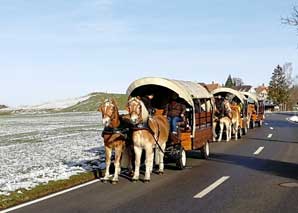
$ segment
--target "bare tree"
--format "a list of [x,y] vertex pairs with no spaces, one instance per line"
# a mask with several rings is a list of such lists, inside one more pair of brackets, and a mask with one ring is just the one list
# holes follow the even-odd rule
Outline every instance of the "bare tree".
[[236,86],[240,86],[244,85],[244,83],[242,79],[237,77],[233,77],[233,79],[232,79],[235,85]]
[[283,70],[285,73],[287,82],[289,86],[289,87],[293,85],[294,81],[294,78],[292,77],[293,67],[291,62],[286,62],[283,66]]
[[[287,24],[293,26],[298,26],[298,9],[295,5],[293,8],[293,11],[291,15],[285,18],[283,18],[281,19],[283,24]],[[298,32],[298,27],[297,30]]]

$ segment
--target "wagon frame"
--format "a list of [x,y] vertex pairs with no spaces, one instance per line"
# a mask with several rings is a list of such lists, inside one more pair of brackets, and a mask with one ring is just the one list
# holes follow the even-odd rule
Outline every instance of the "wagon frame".
[[[264,115],[265,109],[264,101],[263,100],[259,100],[255,94],[248,92],[242,92],[247,99],[248,103],[248,110],[251,110],[252,112],[251,118],[250,121],[250,127],[253,128],[258,124],[259,127],[261,127],[265,118],[265,113]],[[252,109],[249,109],[250,108]]]
[[156,114],[162,114],[165,107],[170,101],[170,98],[173,93],[178,95],[181,102],[186,105],[186,114],[183,122],[178,123],[178,133],[175,135],[170,133],[165,153],[166,157],[175,160],[178,167],[182,170],[186,165],[186,151],[195,150],[200,150],[203,158],[207,159],[209,155],[209,144],[212,140],[213,110],[213,104],[212,100],[213,96],[202,86],[196,82],[177,80],[155,77],[147,77],[138,79],[131,83],[126,92],[128,96],[143,96],[149,93],[154,93],[154,98],[152,102],[153,107],[157,109]]
[[212,91],[211,90],[211,94],[215,96],[218,95],[227,96],[228,94],[231,95],[238,100],[239,104],[241,103],[242,107],[240,114],[239,125],[239,129],[238,133],[240,138],[243,135],[247,134],[249,126],[248,127],[247,114],[247,98],[240,92],[236,90],[230,88],[224,87],[220,87],[222,88],[218,88]]

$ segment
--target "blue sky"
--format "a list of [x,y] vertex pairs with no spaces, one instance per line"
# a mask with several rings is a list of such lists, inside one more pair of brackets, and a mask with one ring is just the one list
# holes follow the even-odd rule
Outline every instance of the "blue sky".
[[195,0],[182,1],[178,0],[62,0],[0,0],[0,103],[12,106],[27,104],[36,104],[52,100],[81,96],[94,91],[125,93],[126,89],[133,80],[146,76],[155,76],[204,82],[216,81],[223,84],[229,74],[243,79],[244,83],[256,86],[263,83],[268,84],[275,65],[293,62],[294,75],[298,75],[298,37],[295,28],[281,24],[281,18],[291,14],[293,5],[298,5],[298,2],[287,0],[211,0],[207,1]]

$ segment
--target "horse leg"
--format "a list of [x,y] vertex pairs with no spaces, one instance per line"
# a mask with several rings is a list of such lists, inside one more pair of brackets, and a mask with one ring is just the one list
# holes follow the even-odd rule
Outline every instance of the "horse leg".
[[222,139],[222,137],[223,129],[224,125],[222,121],[219,122],[220,128],[220,129],[218,141],[219,143]]
[[121,158],[121,164],[120,162],[121,168],[127,168],[130,175],[132,172],[132,152],[129,146],[125,145],[123,146],[123,150]]
[[160,147],[156,146],[155,151],[155,165],[157,166],[158,165],[159,166],[160,161],[159,157],[160,159],[159,152],[159,148]]
[[112,183],[115,183],[119,181],[118,177],[120,173],[121,170],[120,165],[121,154],[123,149],[123,145],[122,143],[120,144],[119,145],[115,147],[115,159],[114,163],[115,169],[114,176],[112,180]]
[[238,140],[238,132],[239,126],[237,121],[234,125],[234,130],[235,128],[234,132],[235,130],[235,140]]
[[135,158],[135,166],[134,175],[132,179],[133,181],[137,181],[139,180],[139,176],[140,164],[142,152],[142,148],[137,146],[134,146]]
[[145,174],[144,181],[146,182],[150,181],[150,175],[153,164],[153,156],[154,158],[153,152],[153,148],[151,144],[146,144],[145,147],[146,156],[145,165]]
[[163,174],[164,172],[164,153],[166,145],[166,143],[164,143],[160,145],[161,149],[161,151],[158,147],[157,150],[158,148],[157,155],[159,160],[158,164],[159,162],[159,169],[158,173],[160,174]]
[[216,132],[216,128],[217,122],[213,122],[213,129],[212,127],[213,135],[213,141],[216,141],[217,136]]
[[123,147],[123,150],[120,163],[121,168],[129,168],[129,163],[130,165],[129,158],[129,154],[128,149],[125,144]]
[[232,130],[232,124],[231,123],[227,123],[226,126],[227,135],[226,133],[227,137],[227,141],[230,141],[231,140]]
[[109,180],[109,176],[110,176],[109,172],[111,161],[112,148],[105,146],[105,152],[106,162],[106,166],[105,175],[102,180],[105,181]]

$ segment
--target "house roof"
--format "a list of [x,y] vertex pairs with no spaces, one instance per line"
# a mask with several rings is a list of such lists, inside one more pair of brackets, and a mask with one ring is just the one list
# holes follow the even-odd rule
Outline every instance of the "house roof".
[[258,94],[265,90],[268,92],[268,87],[264,86],[260,86],[256,88],[255,89],[256,93]]
[[235,86],[231,88],[233,89],[241,92],[246,92],[251,91],[249,90],[253,87],[250,85],[243,85],[239,86]]
[[204,84],[206,83],[199,83],[203,86],[210,92],[216,89],[221,87],[222,86],[218,83]]

